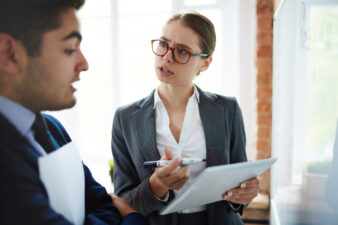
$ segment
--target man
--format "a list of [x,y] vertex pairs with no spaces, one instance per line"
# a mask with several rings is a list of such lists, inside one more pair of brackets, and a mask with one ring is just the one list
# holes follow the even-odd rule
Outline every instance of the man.
[[[41,110],[58,110],[73,107],[76,102],[74,95],[75,89],[71,84],[79,80],[79,73],[88,69],[88,64],[80,49],[81,35],[79,31],[79,24],[74,12],[84,4],[84,0],[0,0],[0,155],[0,176],[1,180],[0,191],[0,224],[12,224],[57,225],[73,224],[64,215],[53,208],[45,185],[40,176],[38,160],[57,149],[72,141],[62,126],[55,118],[45,115],[41,117]],[[94,180],[88,168],[83,164],[84,186],[84,224],[145,224],[144,218],[134,210],[123,200],[117,197],[113,197],[114,207],[110,196],[106,193],[105,189]],[[42,138],[36,127],[42,125],[46,135]],[[80,172],[83,166],[80,164]]]

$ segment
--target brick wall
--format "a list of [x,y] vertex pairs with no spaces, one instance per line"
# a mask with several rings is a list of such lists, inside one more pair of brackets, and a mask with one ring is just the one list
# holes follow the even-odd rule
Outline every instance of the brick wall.
[[[257,38],[256,36],[257,44],[256,60],[257,76],[257,91],[256,89],[257,103],[256,107],[257,113],[257,140],[256,144],[257,154],[257,159],[263,159],[271,157],[271,136],[272,114],[272,59],[273,37],[273,17],[274,7],[273,0],[257,0],[256,4],[257,24]],[[266,171],[261,177],[261,183],[262,187],[261,192],[270,194],[270,171]]]

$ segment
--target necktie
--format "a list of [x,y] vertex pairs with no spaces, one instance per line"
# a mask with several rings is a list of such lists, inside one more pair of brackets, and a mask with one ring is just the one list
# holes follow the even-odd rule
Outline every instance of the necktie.
[[35,131],[34,136],[35,140],[42,146],[47,153],[48,153],[55,149],[55,148],[50,137],[48,133],[48,128],[44,117],[39,113],[37,113],[36,116],[36,118],[32,126],[32,129]]

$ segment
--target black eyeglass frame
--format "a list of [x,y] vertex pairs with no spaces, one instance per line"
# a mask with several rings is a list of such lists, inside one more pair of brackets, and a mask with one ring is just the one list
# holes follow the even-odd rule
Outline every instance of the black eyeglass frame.
[[[152,41],[151,39],[152,50],[154,54],[158,56],[162,56],[166,55],[169,50],[171,50],[173,55],[174,61],[181,64],[185,64],[188,63],[191,56],[197,56],[208,57],[209,55],[205,53],[193,53],[188,50],[188,49],[181,47],[179,48],[182,49],[183,49],[188,53],[189,57],[188,57],[186,62],[179,62],[176,58],[174,50],[178,48],[176,48],[170,47],[168,43],[166,41],[159,39],[153,39]],[[154,51],[153,44],[156,41],[163,42],[166,46],[166,51],[162,54],[158,54]]]

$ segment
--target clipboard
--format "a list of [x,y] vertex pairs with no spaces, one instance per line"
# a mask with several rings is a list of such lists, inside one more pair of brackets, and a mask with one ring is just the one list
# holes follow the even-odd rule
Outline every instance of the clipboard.
[[270,159],[259,160],[252,162],[244,162],[224,165],[209,167],[202,171],[191,186],[178,198],[172,201],[159,212],[163,215],[176,212],[181,210],[222,200],[222,194],[229,190],[239,186],[242,182],[258,176],[270,167],[276,162],[277,158],[268,158]]

